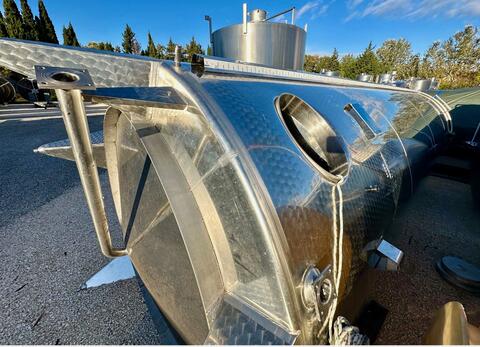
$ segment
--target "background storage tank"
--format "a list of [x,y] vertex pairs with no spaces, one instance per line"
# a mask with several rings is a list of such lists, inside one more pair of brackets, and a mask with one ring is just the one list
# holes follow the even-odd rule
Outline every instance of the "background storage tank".
[[[229,26],[214,31],[211,35],[212,50],[214,56],[246,62],[260,64],[283,69],[303,70],[305,51],[306,35],[306,31],[294,24],[295,9],[293,8],[268,18],[265,10],[257,9],[248,13],[244,3],[243,23]],[[292,12],[292,19],[291,24],[275,22],[269,20],[287,12]]]

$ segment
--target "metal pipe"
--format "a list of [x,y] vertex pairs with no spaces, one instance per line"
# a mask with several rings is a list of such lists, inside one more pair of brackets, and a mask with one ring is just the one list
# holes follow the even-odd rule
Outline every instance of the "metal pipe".
[[210,45],[212,52],[214,52],[213,45],[212,27],[212,18],[210,16],[206,15],[205,16],[205,20],[208,21],[209,27],[209,35]]
[[181,49],[179,45],[177,45],[175,46],[174,63],[176,67],[177,65],[177,67],[181,65]]
[[[291,8],[276,14],[266,19],[265,21],[268,21],[275,18],[287,13],[291,11],[295,12],[295,7],[293,7]],[[294,18],[295,14],[293,12],[292,19],[292,25],[294,21]]]
[[248,17],[247,19],[248,14],[247,3],[243,3],[243,34],[247,34],[247,23]]
[[109,230],[97,167],[94,159],[86,113],[83,102],[81,90],[76,89],[68,90],[56,89],[56,93],[63,116],[65,126],[72,148],[75,160],[85,195],[102,253],[108,257],[116,257],[128,255],[127,249],[117,249],[113,247]]
[[292,15],[291,24],[294,25],[295,25],[296,10],[294,6],[292,9]]

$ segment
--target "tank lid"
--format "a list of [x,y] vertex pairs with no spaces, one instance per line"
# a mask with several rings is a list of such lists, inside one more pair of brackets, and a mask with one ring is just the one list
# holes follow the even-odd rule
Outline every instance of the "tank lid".
[[258,22],[265,21],[266,19],[267,13],[265,10],[261,9],[256,9],[252,11],[251,11],[249,15],[250,15],[250,21],[253,22]]

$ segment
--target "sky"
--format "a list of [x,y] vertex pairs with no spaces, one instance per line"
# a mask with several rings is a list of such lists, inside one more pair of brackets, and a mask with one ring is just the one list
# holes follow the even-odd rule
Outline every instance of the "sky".
[[[341,55],[349,53],[358,54],[362,52],[370,41],[378,48],[385,39],[405,38],[411,42],[414,53],[423,53],[433,41],[446,39],[469,24],[480,26],[480,0],[309,0],[279,0],[275,1],[254,0],[247,1],[249,10],[260,8],[267,10],[270,16],[295,5],[297,13],[296,25],[303,26],[308,23],[307,54],[330,54],[336,47]],[[61,42],[62,26],[72,22],[81,45],[93,41],[108,41],[120,46],[122,31],[127,23],[132,27],[142,47],[146,47],[147,33],[150,31],[155,41],[165,44],[171,36],[175,43],[185,44],[194,36],[205,48],[208,43],[208,25],[204,19],[205,15],[211,15],[214,30],[224,26],[242,22],[242,1],[232,0],[184,0],[178,1],[151,0],[43,0],[56,28],[58,37]],[[37,14],[36,0],[29,0],[33,13]]]

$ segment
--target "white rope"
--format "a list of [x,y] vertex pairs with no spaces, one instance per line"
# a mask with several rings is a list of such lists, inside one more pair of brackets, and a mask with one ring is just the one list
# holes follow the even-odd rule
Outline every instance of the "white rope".
[[[339,298],[339,290],[343,264],[343,232],[344,234],[343,225],[344,227],[343,218],[343,193],[341,187],[344,181],[343,177],[339,176],[340,180],[332,187],[331,200],[332,198],[332,236],[333,240],[332,251],[332,267],[334,283],[333,284],[334,296],[328,311],[318,335],[320,336],[328,325],[328,329],[330,338],[330,343],[332,343],[331,337],[333,336],[333,324]],[[337,215],[337,192],[338,194],[338,218]]]
[[333,336],[332,334],[330,344],[341,345],[366,345],[370,342],[368,337],[360,333],[359,329],[356,327],[351,325],[349,321],[346,318],[339,316],[335,322],[334,327]]
[[[332,225],[333,243],[332,255],[333,259],[333,266],[334,286],[335,296],[329,310],[321,331],[322,333],[327,323],[329,328],[329,341],[330,345],[362,345],[369,344],[369,340],[367,336],[361,334],[358,328],[350,324],[344,317],[340,316],[335,320],[335,315],[340,296],[340,285],[342,276],[343,264],[343,247],[344,231],[343,208],[343,192],[341,186],[344,182],[344,178],[340,176],[340,180],[335,184],[332,190],[332,207],[333,221]],[[337,202],[338,204],[338,219],[337,216]]]

